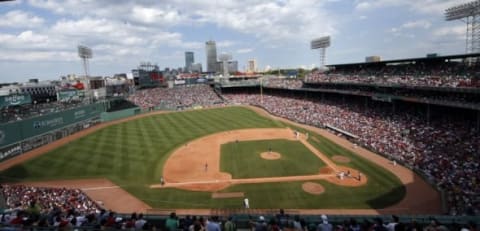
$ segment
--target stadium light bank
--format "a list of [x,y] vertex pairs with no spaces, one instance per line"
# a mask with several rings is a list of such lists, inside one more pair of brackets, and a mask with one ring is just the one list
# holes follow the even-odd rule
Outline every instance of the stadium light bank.
[[311,49],[320,49],[320,65],[319,70],[323,70],[325,69],[326,53],[326,48],[330,46],[331,42],[330,36],[325,36],[312,40],[311,43]]

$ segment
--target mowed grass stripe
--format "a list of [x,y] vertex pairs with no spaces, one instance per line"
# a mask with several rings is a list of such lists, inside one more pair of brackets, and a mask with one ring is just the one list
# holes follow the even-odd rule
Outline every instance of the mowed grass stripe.
[[187,139],[190,140],[190,138],[193,138],[197,136],[194,134],[200,134],[204,129],[198,119],[189,117],[186,114],[182,113],[181,113],[177,115],[176,119],[180,121],[180,123],[178,123],[184,127],[181,127],[185,130],[188,130],[188,134],[186,134]]
[[243,121],[237,116],[239,115],[235,115],[235,117],[224,118],[220,118],[222,117],[221,111],[218,111],[211,114],[214,121],[224,119],[226,123],[228,123],[234,128],[239,128],[244,127],[244,124],[248,121]]

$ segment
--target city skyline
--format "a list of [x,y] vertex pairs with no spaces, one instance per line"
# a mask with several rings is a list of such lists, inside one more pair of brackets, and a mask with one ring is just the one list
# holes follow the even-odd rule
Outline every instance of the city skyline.
[[312,39],[328,35],[332,37],[332,45],[327,52],[326,64],[363,62],[366,56],[379,55],[383,60],[404,58],[423,57],[428,53],[438,53],[442,55],[465,53],[465,25],[462,21],[445,22],[444,9],[470,1],[466,0],[423,1],[405,0],[355,0],[351,1],[323,0],[312,1],[302,0],[292,1],[284,0],[272,1],[250,0],[246,2],[226,1],[215,1],[209,2],[194,0],[185,1],[165,0],[160,3],[147,1],[102,1],[16,0],[18,1],[0,3],[0,82],[26,81],[31,78],[56,79],[62,75],[73,74],[82,75],[81,61],[76,52],[77,45],[82,44],[93,48],[93,57],[90,61],[90,75],[112,75],[116,73],[128,73],[142,61],[157,63],[162,69],[166,67],[184,67],[186,51],[193,51],[197,57],[196,63],[202,63],[207,70],[205,41],[216,40],[217,51],[231,53],[243,68],[249,59],[256,58],[258,69],[273,68],[309,68],[319,65],[318,52],[310,50],[309,44]]

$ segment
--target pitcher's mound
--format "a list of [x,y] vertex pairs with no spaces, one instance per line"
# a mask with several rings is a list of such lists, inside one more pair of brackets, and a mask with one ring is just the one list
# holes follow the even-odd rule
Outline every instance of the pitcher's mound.
[[332,157],[332,160],[336,161],[334,162],[345,163],[349,163],[351,161],[349,157],[348,159],[348,157],[339,155],[336,155]]
[[281,158],[281,154],[276,152],[264,152],[260,154],[263,159],[272,160],[280,159]]
[[323,186],[317,183],[311,182],[307,182],[303,184],[302,183],[302,188],[305,192],[316,195],[322,194],[325,190]]

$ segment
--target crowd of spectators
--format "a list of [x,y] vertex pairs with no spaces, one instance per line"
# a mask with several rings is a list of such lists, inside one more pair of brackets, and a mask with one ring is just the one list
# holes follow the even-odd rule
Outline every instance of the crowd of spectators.
[[436,219],[431,218],[429,222],[430,223],[422,224],[415,220],[401,220],[398,216],[394,215],[384,220],[380,217],[375,217],[372,219],[366,219],[358,220],[354,218],[350,218],[346,217],[342,220],[331,221],[328,216],[324,215],[319,216],[320,219],[314,221],[305,219],[299,215],[291,215],[284,213],[282,209],[281,209],[279,214],[272,216],[267,219],[261,215],[257,219],[252,218],[250,222],[251,226],[251,230],[260,231],[278,231],[282,230],[295,231],[417,231],[421,230],[428,231],[443,231],[454,230],[461,231],[475,231],[477,226],[475,222],[471,221],[465,224],[451,223],[453,224],[443,224]]
[[402,63],[398,63],[394,65],[389,65],[382,63],[368,63],[364,65],[347,65],[334,67],[326,73],[314,72],[306,76],[306,82],[323,82],[346,83],[363,83],[381,85],[395,85],[416,86],[439,87],[480,87],[480,84],[473,81],[479,71],[480,65],[469,65],[459,62],[420,62]]
[[[290,89],[299,89],[303,88],[314,89],[323,89],[339,91],[346,91],[369,96],[378,95],[388,95],[392,97],[405,98],[409,98],[415,101],[419,100],[431,103],[448,104],[460,105],[466,107],[480,107],[480,99],[478,94],[460,92],[443,92],[421,91],[414,89],[404,88],[404,86],[444,87],[477,87],[473,84],[474,80],[470,77],[458,76],[445,76],[439,77],[425,76],[421,77],[415,76],[364,76],[348,74],[328,74],[317,72],[313,72],[306,76],[304,81],[298,79],[280,78],[270,78],[264,81],[264,87]],[[315,85],[315,83],[343,83],[347,85],[328,85],[330,84]],[[400,88],[386,88],[378,89],[378,86],[397,86]],[[345,83],[360,84],[371,84],[377,87],[361,85],[349,85]],[[480,88],[480,81],[477,86]]]
[[20,185],[1,185],[0,189],[2,196],[5,200],[6,208],[0,218],[0,224],[6,226],[30,226],[35,225],[41,227],[66,228],[76,226],[92,226],[96,225],[102,208],[79,189],[51,188],[26,186]]
[[264,86],[267,87],[275,88],[292,89],[299,89],[302,87],[303,83],[302,81],[298,79],[286,78],[269,78],[264,82]]
[[[234,216],[223,217],[215,216],[208,217],[187,215],[179,218],[173,211],[168,217],[158,220],[158,218],[150,219],[139,213],[134,212],[129,215],[106,210],[92,200],[83,192],[79,189],[53,188],[5,184],[0,186],[0,210],[0,225],[0,230],[101,230],[144,230],[193,231],[234,231],[240,228]],[[249,215],[248,221],[245,227],[245,217],[242,227],[258,231],[279,231],[283,230],[298,231],[320,231],[345,230],[360,231],[381,230],[385,231],[406,230],[436,230],[440,227],[446,228],[441,230],[475,231],[476,223],[472,222],[460,224],[456,223],[445,225],[440,224],[436,219],[430,218],[429,223],[422,219],[422,225],[413,220],[403,224],[398,217],[393,215],[388,221],[384,222],[381,217],[372,217],[358,222],[353,218],[343,217],[330,222],[325,214],[316,218],[309,216],[309,220],[305,220],[301,215],[289,215],[281,208],[279,213],[256,217]]]
[[413,101],[420,101],[440,104],[457,105],[467,107],[480,107],[480,94],[464,92],[436,91],[405,88],[380,88],[376,86],[341,85],[333,85],[323,84],[319,85],[313,84],[308,84],[303,88],[312,89],[319,89],[339,92],[343,92],[347,94],[354,94],[374,97],[378,96],[383,97],[390,97],[392,100],[397,99]]
[[480,84],[475,84],[472,76],[461,76],[453,75],[449,76],[425,75],[389,75],[385,74],[381,75],[363,75],[359,73],[338,73],[334,72],[328,73],[313,72],[305,77],[305,82],[312,83],[345,83],[368,84],[391,86],[393,85],[404,86],[433,87],[448,87],[452,88],[463,87],[480,87]]
[[[420,170],[441,188],[445,190],[451,215],[480,213],[480,158],[480,132],[476,130],[474,125],[460,120],[451,120],[447,117],[433,120],[426,124],[425,116],[412,109],[406,109],[394,114],[389,104],[370,105],[370,107],[365,107],[364,103],[356,102],[343,102],[339,99],[321,100],[278,95],[272,95],[246,94],[224,94],[224,98],[233,103],[260,105],[273,114],[302,123],[320,127],[328,125],[341,129],[357,136],[359,143],[377,152],[385,154]],[[374,100],[370,104],[375,104]]]
[[99,207],[78,189],[43,188],[17,185],[2,185],[1,192],[7,199],[7,208],[0,216],[0,230],[154,230],[177,231],[235,231],[243,228],[256,231],[378,231],[416,231],[420,230],[431,231],[476,231],[477,224],[474,222],[441,224],[437,219],[431,218],[427,221],[419,222],[415,220],[406,220],[394,215],[388,218],[377,217],[365,218],[357,221],[354,217],[345,216],[332,220],[325,215],[320,215],[315,218],[311,216],[307,219],[300,215],[290,215],[281,208],[278,214],[268,214],[257,216],[250,215],[242,221],[236,219],[235,214],[225,217],[214,215],[209,217],[190,215],[178,217],[174,211],[166,218],[149,218],[135,212],[129,215],[116,213],[112,211],[107,211]]
[[210,86],[203,84],[198,84],[194,85],[177,86],[172,88],[154,88],[141,90],[137,90],[134,94],[130,95],[128,99],[137,105],[143,108],[149,108],[162,105],[171,108],[199,106],[208,106],[221,103],[222,99],[216,94]]

